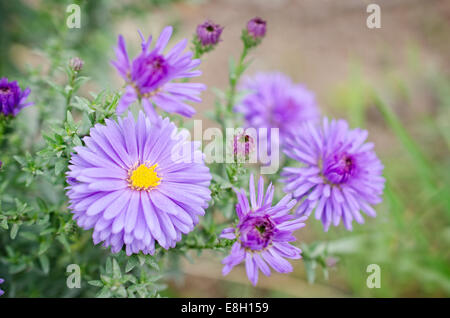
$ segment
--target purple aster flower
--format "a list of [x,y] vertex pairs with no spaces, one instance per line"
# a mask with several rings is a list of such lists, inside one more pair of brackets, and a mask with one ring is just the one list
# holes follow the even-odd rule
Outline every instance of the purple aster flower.
[[370,206],[381,202],[385,180],[382,176],[383,166],[373,150],[374,144],[365,142],[368,135],[367,131],[359,129],[350,130],[346,121],[342,120],[334,120],[330,122],[325,118],[322,125],[315,125],[310,122],[303,125],[296,136],[288,141],[284,152],[290,157],[304,164],[304,166],[298,168],[288,167],[283,170],[282,175],[286,184],[284,191],[293,194],[299,201],[303,200],[296,211],[297,215],[309,216],[314,209],[316,219],[321,220],[326,232],[331,224],[335,226],[339,225],[341,219],[348,230],[352,230],[352,219],[359,223],[364,223],[360,210],[372,217],[376,217],[376,211]]
[[244,190],[235,190],[238,200],[236,207],[239,222],[236,228],[225,228],[220,237],[237,241],[231,247],[231,253],[221,262],[224,264],[223,275],[227,275],[233,267],[245,260],[247,275],[254,286],[257,282],[259,270],[268,277],[271,272],[270,267],[281,273],[287,273],[292,271],[292,265],[284,258],[295,259],[301,259],[301,250],[289,243],[297,239],[291,234],[296,230],[304,226],[305,217],[295,218],[290,212],[297,202],[289,194],[280,200],[276,205],[272,206],[274,188],[271,183],[264,194],[264,180],[260,176],[257,193],[255,192],[254,177],[250,175],[250,205]]
[[[0,289],[0,296],[2,296],[5,292],[4,291]],[[0,278],[0,284],[3,284],[4,283],[4,279]]]
[[183,52],[187,44],[187,39],[180,41],[164,56],[163,51],[168,43],[172,33],[172,26],[164,28],[153,49],[149,49],[152,41],[151,35],[146,42],[141,32],[142,44],[142,51],[134,60],[130,61],[126,50],[124,38],[119,35],[118,46],[116,50],[116,61],[111,61],[119,73],[127,82],[126,90],[117,107],[117,113],[121,114],[135,101],[140,100],[143,107],[152,120],[156,120],[157,116],[153,104],[170,113],[177,113],[190,118],[196,111],[185,102],[187,101],[200,102],[200,92],[206,88],[204,84],[196,83],[177,83],[172,80],[202,75],[199,70],[192,70],[200,64],[200,59],[192,59],[192,52]]
[[[246,78],[240,86],[240,91],[250,91],[235,108],[234,110],[243,114],[248,127],[263,128],[279,128],[280,140],[281,144],[288,137],[298,130],[298,125],[305,121],[318,119],[319,113],[314,94],[306,89],[303,85],[292,83],[291,79],[282,73],[260,73],[252,77]],[[269,141],[271,137],[270,129],[268,129],[268,135]]]
[[221,32],[222,34],[223,28],[218,24],[214,24],[212,21],[208,20],[204,22],[204,23],[197,26],[197,31],[196,33],[198,38],[203,46],[216,45],[220,40]]
[[7,78],[0,78],[0,112],[6,116],[10,115],[15,116],[24,108],[33,104],[30,102],[26,102],[26,100],[31,91],[28,87],[23,92],[16,81],[9,82]]
[[211,176],[209,169],[203,162],[203,155],[199,149],[200,143],[190,142],[185,132],[177,132],[177,127],[166,118],[159,117],[153,122],[140,111],[137,123],[130,113],[123,121],[120,117],[117,122],[106,119],[106,126],[98,124],[90,130],[90,136],[84,138],[85,146],[73,148],[78,153],[72,155],[67,176],[70,207],[79,226],[86,230],[93,228],[93,239],[95,244],[104,241],[103,246],[110,246],[113,253],[120,251],[125,243],[127,255],[141,251],[145,254],[154,254],[156,240],[164,249],[173,248],[182,235],[190,232],[198,222],[198,216],[203,215],[210,199],[209,187]]
[[256,17],[248,21],[247,26],[247,31],[249,34],[255,38],[261,38],[265,36],[266,32],[266,21],[258,17]]

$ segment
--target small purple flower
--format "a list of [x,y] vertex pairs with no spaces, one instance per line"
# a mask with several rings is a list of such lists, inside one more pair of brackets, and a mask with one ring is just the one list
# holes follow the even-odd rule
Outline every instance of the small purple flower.
[[[4,291],[0,289],[0,296],[4,295],[5,292]],[[3,284],[4,283],[4,279],[0,278],[0,284]]]
[[258,189],[256,194],[253,175],[250,175],[250,205],[244,190],[235,190],[238,200],[236,207],[239,222],[236,228],[225,228],[220,237],[236,241],[232,247],[230,255],[223,259],[222,264],[224,264],[223,275],[227,275],[233,267],[245,260],[247,275],[253,286],[257,284],[259,270],[267,276],[271,274],[270,267],[281,273],[287,273],[292,271],[292,265],[284,258],[295,259],[301,259],[301,250],[289,243],[296,240],[292,233],[306,224],[302,223],[307,217],[295,218],[290,212],[297,202],[289,194],[280,200],[277,205],[272,206],[274,188],[271,183],[264,194],[264,181],[261,176],[258,183]]
[[77,72],[81,71],[82,68],[84,64],[84,62],[81,58],[77,57],[73,57],[75,58],[71,58],[69,62],[69,67],[73,69],[73,70]]
[[325,231],[328,231],[330,225],[338,226],[341,219],[348,230],[352,230],[352,219],[359,223],[365,222],[359,211],[362,211],[373,218],[377,215],[371,205],[381,203],[385,180],[382,176],[383,166],[373,150],[374,143],[364,143],[368,135],[367,131],[359,129],[350,130],[346,121],[342,120],[334,120],[330,122],[325,118],[322,125],[315,125],[310,122],[303,125],[299,130],[297,135],[289,140],[285,148],[285,153],[292,158],[304,164],[300,168],[288,167],[283,170],[282,175],[286,184],[284,191],[291,194],[301,202],[296,212],[300,216],[309,216],[314,209],[316,219],[321,220]]
[[[300,123],[310,120],[314,120],[319,118],[319,113],[314,94],[308,90],[302,85],[292,83],[291,79],[282,73],[260,73],[252,77],[245,78],[243,82],[240,86],[240,90],[249,92],[235,108],[235,111],[243,114],[245,118],[247,127],[261,128],[279,128],[280,142],[283,143],[283,141],[297,131]],[[269,141],[271,137],[269,129],[268,134]]]
[[119,118],[117,122],[107,119],[105,125],[96,124],[90,131],[90,136],[84,138],[85,146],[73,148],[78,153],[72,155],[67,175],[68,189],[67,194],[70,200],[70,208],[78,225],[87,230],[93,228],[93,239],[95,244],[102,242],[105,247],[111,246],[112,253],[118,253],[125,243],[127,256],[134,253],[154,254],[156,241],[165,249],[174,247],[184,234],[190,233],[198,222],[198,216],[203,215],[210,199],[209,187],[211,176],[209,169],[204,163],[199,143],[191,142],[183,131],[177,133],[177,127],[166,118],[159,117],[153,122],[140,111],[137,123],[130,113],[126,119]]
[[23,92],[16,81],[8,82],[8,78],[0,78],[0,112],[6,116],[10,115],[15,116],[24,108],[33,104],[30,102],[26,102],[26,100],[31,91],[27,87]]
[[198,38],[203,46],[216,45],[220,40],[221,32],[222,34],[223,28],[218,24],[214,24],[212,21],[208,20],[204,22],[204,23],[197,26],[197,31],[196,33]]
[[247,31],[249,34],[255,38],[261,38],[265,36],[266,32],[266,21],[258,17],[256,17],[248,21],[247,26]]
[[185,101],[201,102],[199,95],[206,88],[204,84],[196,83],[177,83],[172,80],[202,75],[199,70],[192,70],[201,64],[199,59],[192,59],[192,52],[183,52],[187,44],[187,39],[182,40],[173,47],[165,56],[163,52],[172,35],[172,26],[164,28],[153,49],[149,49],[152,41],[151,35],[146,42],[141,32],[142,44],[142,51],[134,60],[130,61],[126,50],[124,38],[119,36],[116,52],[117,60],[112,63],[127,83],[126,91],[121,98],[117,107],[117,113],[121,114],[135,101],[140,100],[145,111],[154,121],[158,117],[154,109],[153,104],[170,113],[177,113],[190,118],[196,111]]

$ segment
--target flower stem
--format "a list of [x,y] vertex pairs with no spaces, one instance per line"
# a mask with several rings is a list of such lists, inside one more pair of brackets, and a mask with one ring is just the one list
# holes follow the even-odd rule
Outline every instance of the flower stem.
[[219,240],[221,241],[217,241],[210,243],[189,243],[187,242],[181,245],[180,246],[180,247],[184,247],[190,249],[200,250],[207,249],[212,249],[225,248],[230,246],[235,242],[232,240]]
[[235,101],[236,89],[237,83],[239,82],[240,78],[243,73],[245,69],[244,64],[244,62],[248,52],[248,47],[244,44],[243,50],[240,57],[239,62],[235,70],[229,73],[230,90],[228,96],[228,98],[227,109],[230,114]]
[[71,75],[69,81],[70,90],[68,92],[66,96],[66,106],[65,117],[65,121],[67,121],[67,112],[70,111],[71,111],[71,101],[74,91],[74,86],[77,73],[78,72],[72,71],[71,70]]

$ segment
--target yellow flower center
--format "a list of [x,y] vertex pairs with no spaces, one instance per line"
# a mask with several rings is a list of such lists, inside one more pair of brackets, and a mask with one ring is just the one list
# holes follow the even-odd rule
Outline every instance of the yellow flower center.
[[144,164],[140,164],[136,169],[132,171],[129,177],[129,181],[132,188],[136,190],[148,190],[157,186],[161,183],[162,178],[158,177],[157,173],[155,170],[158,165],[156,164],[150,167]]

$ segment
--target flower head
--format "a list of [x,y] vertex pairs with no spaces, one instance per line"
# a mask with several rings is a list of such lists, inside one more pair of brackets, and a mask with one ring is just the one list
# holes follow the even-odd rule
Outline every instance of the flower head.
[[[0,284],[3,284],[4,283],[4,279],[0,278]],[[4,291],[0,289],[0,295],[1,297],[4,293]]]
[[84,64],[84,62],[81,58],[77,57],[73,57],[75,58],[71,58],[69,62],[69,67],[73,69],[73,70],[77,72],[81,71],[82,68]]
[[[298,130],[298,125],[303,122],[316,119],[320,116],[316,103],[314,94],[306,89],[303,85],[292,83],[291,79],[282,73],[260,73],[253,77],[246,78],[240,86],[240,90],[249,92],[235,108],[235,111],[243,114],[245,118],[247,126],[257,128],[279,128],[280,141],[281,143]],[[268,129],[268,139],[272,138]]]
[[222,34],[223,28],[218,24],[216,24],[209,20],[208,20],[204,22],[204,23],[197,26],[196,34],[201,44],[204,46],[216,45],[220,40],[221,32]]
[[115,51],[117,60],[112,63],[127,83],[126,91],[121,98],[117,107],[117,113],[121,114],[135,101],[140,100],[146,112],[154,120],[157,116],[152,104],[156,105],[165,111],[171,113],[177,113],[190,118],[196,111],[185,101],[201,102],[199,96],[205,85],[197,83],[176,83],[172,80],[202,75],[199,70],[192,70],[200,64],[200,59],[192,59],[192,52],[183,52],[187,44],[187,39],[182,40],[173,47],[165,56],[163,52],[170,39],[172,32],[172,26],[165,27],[152,50],[150,46],[152,41],[151,35],[146,42],[142,34],[142,51],[134,60],[130,61],[126,50],[124,38],[119,35],[118,46]]
[[70,207],[79,226],[87,230],[93,228],[93,239],[95,244],[101,242],[115,253],[121,250],[125,243],[127,255],[140,252],[153,254],[155,249],[155,241],[165,249],[172,247],[181,239],[181,235],[190,232],[198,222],[198,216],[203,215],[210,199],[209,187],[211,176],[209,169],[203,162],[203,154],[198,150],[199,144],[190,141],[184,132],[177,133],[177,127],[167,119],[159,117],[153,122],[140,111],[137,123],[131,115],[117,122],[106,119],[106,126],[98,124],[90,130],[90,136],[84,138],[85,146],[75,148],[76,154],[72,155],[67,176]]
[[223,274],[227,275],[233,267],[245,260],[247,275],[254,286],[257,282],[259,270],[266,275],[270,275],[270,267],[281,273],[287,273],[292,271],[292,265],[284,258],[295,259],[300,259],[301,250],[289,243],[296,240],[292,233],[305,225],[303,221],[307,218],[295,218],[290,212],[297,200],[291,200],[291,195],[287,195],[279,201],[276,205],[272,206],[274,188],[271,183],[264,194],[264,180],[261,176],[258,185],[258,189],[255,193],[253,174],[250,178],[250,204],[243,189],[236,191],[238,202],[235,209],[239,219],[236,228],[227,228],[221,233],[221,238],[236,240],[231,250],[231,254],[222,261],[224,265]]
[[256,17],[248,21],[247,26],[247,31],[249,34],[255,38],[261,38],[265,36],[266,32],[266,21],[258,17]]
[[292,193],[299,201],[303,200],[296,212],[299,215],[309,216],[314,209],[316,219],[321,220],[326,232],[331,224],[335,226],[339,225],[341,219],[348,230],[352,230],[352,220],[362,224],[364,220],[360,213],[361,210],[371,217],[375,217],[376,213],[371,205],[380,203],[385,181],[382,175],[383,166],[373,150],[374,143],[364,143],[368,135],[367,131],[359,129],[350,130],[346,121],[342,120],[334,120],[330,122],[325,118],[322,125],[304,124],[296,136],[289,140],[284,152],[290,157],[304,164],[304,166],[299,168],[287,167],[282,173],[286,184],[284,191]]
[[10,115],[15,116],[24,108],[33,104],[33,103],[25,101],[30,93],[29,87],[22,91],[17,82],[15,81],[9,82],[7,78],[0,78],[0,112],[6,116]]

